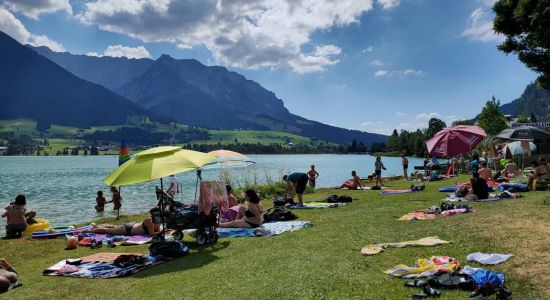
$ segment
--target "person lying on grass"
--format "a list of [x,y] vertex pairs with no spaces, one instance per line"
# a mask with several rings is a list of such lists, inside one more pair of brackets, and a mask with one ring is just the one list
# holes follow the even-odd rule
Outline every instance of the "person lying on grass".
[[354,190],[360,187],[361,188],[363,188],[360,178],[357,174],[355,170],[351,171],[352,179],[345,182],[339,187],[337,188],[347,188],[351,190]]
[[156,236],[160,231],[160,224],[154,224],[150,216],[146,218],[146,219],[139,223],[133,222],[129,222],[123,225],[106,225],[94,227],[95,228],[85,230],[84,232],[88,232],[100,234],[123,235],[143,235]]
[[220,223],[220,227],[252,228],[256,228],[262,225],[263,221],[263,208],[260,202],[259,197],[255,191],[251,189],[245,191],[245,201],[248,203],[247,208],[244,206],[239,206],[239,211],[235,220],[228,222]]

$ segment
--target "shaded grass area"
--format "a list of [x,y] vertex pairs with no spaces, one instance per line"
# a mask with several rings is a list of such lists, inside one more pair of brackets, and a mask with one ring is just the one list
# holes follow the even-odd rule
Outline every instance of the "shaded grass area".
[[[7,258],[21,274],[23,287],[2,295],[11,299],[72,298],[77,294],[92,299],[123,297],[130,299],[263,299],[406,299],[419,290],[403,287],[403,281],[382,273],[397,264],[413,265],[416,259],[436,255],[448,255],[459,259],[463,266],[467,264],[466,255],[473,252],[500,253],[513,253],[515,257],[503,264],[486,268],[507,273],[507,285],[513,290],[515,299],[544,299],[549,297],[548,274],[544,268],[550,264],[548,227],[550,206],[543,203],[550,196],[550,192],[533,192],[520,199],[486,203],[471,203],[477,212],[423,221],[402,222],[395,219],[409,212],[439,204],[446,194],[437,192],[438,187],[452,185],[451,180],[427,184],[425,192],[382,196],[376,191],[355,191],[324,189],[305,195],[306,201],[321,200],[331,194],[352,195],[354,202],[338,209],[296,210],[301,220],[311,220],[313,227],[272,237],[223,239],[213,246],[197,247],[190,238],[186,240],[193,250],[189,256],[168,262],[126,278],[116,279],[81,279],[41,276],[43,269],[64,258],[85,256],[99,251],[134,252],[147,252],[147,246],[118,247],[113,250],[106,248],[95,250],[84,248],[70,251],[64,250],[64,239],[48,240],[20,240],[0,241],[1,255]],[[389,249],[375,256],[365,257],[360,254],[361,248],[370,243],[404,241],[433,235],[451,241],[449,245],[419,248]],[[441,299],[467,298],[468,293],[460,291],[444,291]],[[389,181],[384,184],[390,188],[405,188],[411,184],[401,181]],[[145,215],[124,217],[119,223],[141,220]],[[98,222],[113,222],[110,218]],[[467,181],[464,175],[458,181]],[[480,267],[475,262],[469,265]]]

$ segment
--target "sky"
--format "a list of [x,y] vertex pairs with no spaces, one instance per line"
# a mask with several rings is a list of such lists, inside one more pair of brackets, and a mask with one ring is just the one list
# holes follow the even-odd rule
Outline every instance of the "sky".
[[55,51],[89,55],[156,59],[164,53],[178,59],[194,58],[206,65],[220,65],[258,82],[282,100],[290,112],[306,118],[341,127],[390,135],[393,130],[414,130],[427,127],[428,120],[433,117],[442,118],[449,126],[453,120],[473,118],[493,95],[504,104],[519,97],[527,85],[535,80],[537,75],[528,69],[513,55],[506,55],[496,49],[503,38],[492,31],[493,0],[470,0],[452,1],[430,0],[199,0],[0,0],[0,29],[22,43],[48,47]]

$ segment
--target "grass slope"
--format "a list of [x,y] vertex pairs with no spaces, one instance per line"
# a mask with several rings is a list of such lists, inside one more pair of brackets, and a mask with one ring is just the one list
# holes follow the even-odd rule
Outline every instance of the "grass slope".
[[[21,240],[0,241],[1,252],[21,274],[22,287],[1,296],[11,299],[65,299],[79,297],[90,299],[120,298],[133,299],[387,299],[408,299],[418,290],[403,286],[403,280],[386,275],[382,272],[398,264],[413,265],[416,259],[436,255],[447,255],[457,258],[465,265],[480,266],[466,261],[464,256],[473,252],[500,253],[514,253],[514,257],[504,264],[486,267],[492,270],[506,272],[508,287],[513,290],[515,299],[542,299],[550,297],[549,274],[546,269],[550,262],[549,207],[543,202],[550,197],[550,192],[530,192],[520,199],[486,203],[470,203],[478,212],[423,221],[402,222],[395,219],[409,212],[439,204],[445,193],[437,193],[437,188],[453,184],[448,181],[428,183],[425,192],[382,196],[376,191],[317,190],[314,194],[306,194],[306,200],[320,200],[331,194],[353,195],[354,202],[342,208],[295,211],[302,220],[309,220],[315,225],[311,228],[287,233],[275,237],[228,239],[220,239],[216,245],[199,247],[189,240],[192,250],[190,255],[125,278],[104,280],[64,278],[41,276],[43,269],[64,258],[85,256],[99,251],[136,252],[147,252],[147,246],[118,247],[113,250],[106,248],[92,250],[88,248],[65,251],[65,240],[31,240],[27,237]],[[375,256],[365,257],[360,254],[360,249],[368,243],[405,241],[435,235],[453,242],[447,246],[389,249]],[[468,293],[461,291],[443,291],[441,299],[467,298]],[[391,188],[405,188],[408,184],[403,181],[391,181],[384,184]],[[141,220],[143,216],[124,217],[119,223]],[[462,176],[458,181],[466,181],[468,177]]]

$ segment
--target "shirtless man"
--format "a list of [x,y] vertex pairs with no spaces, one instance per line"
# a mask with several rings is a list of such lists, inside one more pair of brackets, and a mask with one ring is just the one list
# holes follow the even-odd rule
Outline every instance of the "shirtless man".
[[534,171],[534,173],[529,177],[528,181],[528,185],[529,189],[534,190],[535,190],[535,188],[533,184],[535,180],[539,181],[540,180],[550,180],[550,171],[546,165],[542,165],[537,161],[533,161],[532,160],[531,165]]
[[354,190],[358,188],[358,187],[363,188],[363,186],[360,180],[360,177],[357,175],[355,170],[351,172],[352,178],[351,180],[348,180],[342,184],[339,188],[343,188],[345,187],[351,190]]
[[481,162],[481,167],[478,171],[480,178],[485,179],[483,180],[488,181],[491,179],[492,179],[492,173],[491,169],[487,167],[487,163],[485,162]]

